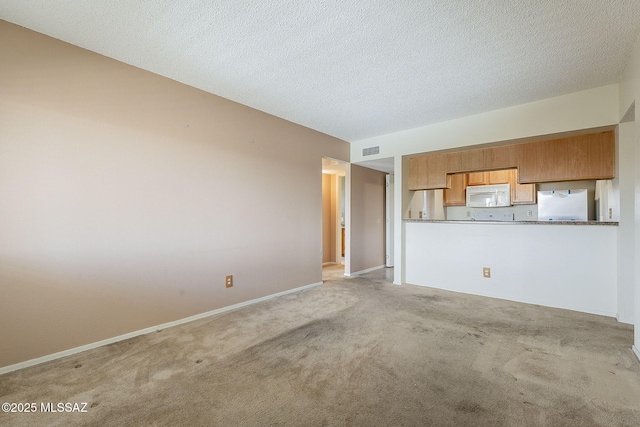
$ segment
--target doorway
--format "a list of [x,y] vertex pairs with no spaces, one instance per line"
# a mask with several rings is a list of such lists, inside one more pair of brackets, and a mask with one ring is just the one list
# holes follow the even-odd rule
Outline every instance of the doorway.
[[347,238],[348,234],[347,179],[348,163],[334,159],[323,157],[322,162],[322,245],[321,254],[323,271],[322,280],[331,280],[344,275],[348,251]]

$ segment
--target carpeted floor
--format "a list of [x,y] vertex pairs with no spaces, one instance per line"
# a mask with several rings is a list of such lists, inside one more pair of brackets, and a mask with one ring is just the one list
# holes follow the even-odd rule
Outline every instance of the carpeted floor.
[[[37,413],[0,413],[0,426],[340,426],[614,426],[640,426],[640,364],[631,351],[632,327],[609,318],[411,286],[393,286],[387,270],[383,269],[352,279],[333,273],[321,286],[206,319],[132,339],[59,360],[0,376],[0,402],[37,403]],[[86,413],[42,413],[40,404],[87,402]]]

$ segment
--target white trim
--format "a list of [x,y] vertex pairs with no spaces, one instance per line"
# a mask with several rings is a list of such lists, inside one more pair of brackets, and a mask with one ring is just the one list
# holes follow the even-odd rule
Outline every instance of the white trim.
[[640,350],[635,344],[634,346],[633,344],[632,349],[638,359],[640,360]]
[[367,269],[352,273],[348,274],[346,273],[343,275],[348,276],[353,276],[358,275],[365,274],[372,271],[377,270],[381,268],[385,268],[385,265],[383,264],[381,265]]
[[81,346],[33,359],[0,368],[0,375],[25,368],[54,360],[79,353],[124,340],[186,323],[238,309],[284,295],[298,292],[322,285],[322,281],[311,284],[251,300],[196,315],[174,321],[132,332],[93,343]]
[[393,267],[395,261],[394,256],[395,244],[394,237],[395,225],[394,221],[395,207],[394,201],[395,193],[394,174],[387,174],[385,178],[386,183],[385,200],[385,267]]
[[400,155],[395,155],[394,158],[394,271],[393,284],[400,285],[404,283],[406,274],[405,237],[404,206],[405,203],[410,203],[411,198],[409,194],[408,185],[408,176],[407,171],[408,159],[404,158]]
[[345,174],[345,264],[345,276],[350,276],[351,272],[351,163],[347,163]]
[[620,320],[619,314],[615,314],[617,315],[615,317],[618,322],[624,324],[630,325],[634,325],[634,323],[633,322],[629,322]]
[[[338,174],[337,173],[335,183],[335,213],[334,211],[336,225],[335,230],[335,259],[338,264],[341,258],[342,254],[342,230],[344,226],[344,217],[341,210],[341,200],[342,196],[340,182],[341,178],[346,176]],[[342,224],[340,219],[343,219]],[[345,200],[345,206],[346,204],[346,198]],[[346,178],[345,179],[345,185],[346,183]]]

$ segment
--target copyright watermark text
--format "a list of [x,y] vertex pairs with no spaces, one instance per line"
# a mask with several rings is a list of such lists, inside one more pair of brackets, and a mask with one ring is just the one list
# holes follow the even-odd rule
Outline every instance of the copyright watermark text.
[[84,402],[42,402],[38,403],[32,402],[26,402],[12,403],[6,402],[1,404],[2,412],[7,413],[31,413],[38,412],[55,413],[59,412],[64,413],[71,413],[75,412],[80,413],[86,413],[87,411],[88,403]]

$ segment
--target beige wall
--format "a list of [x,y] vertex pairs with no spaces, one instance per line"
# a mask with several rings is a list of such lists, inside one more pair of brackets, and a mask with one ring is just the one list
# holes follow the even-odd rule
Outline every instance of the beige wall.
[[385,264],[385,173],[351,164],[351,273],[355,273]]
[[[349,161],[349,147],[347,143],[244,106],[41,35],[0,20],[0,272],[2,295],[0,299],[0,363],[1,367],[238,303],[321,281],[321,156]],[[234,274],[234,288],[224,289],[224,275]]]

